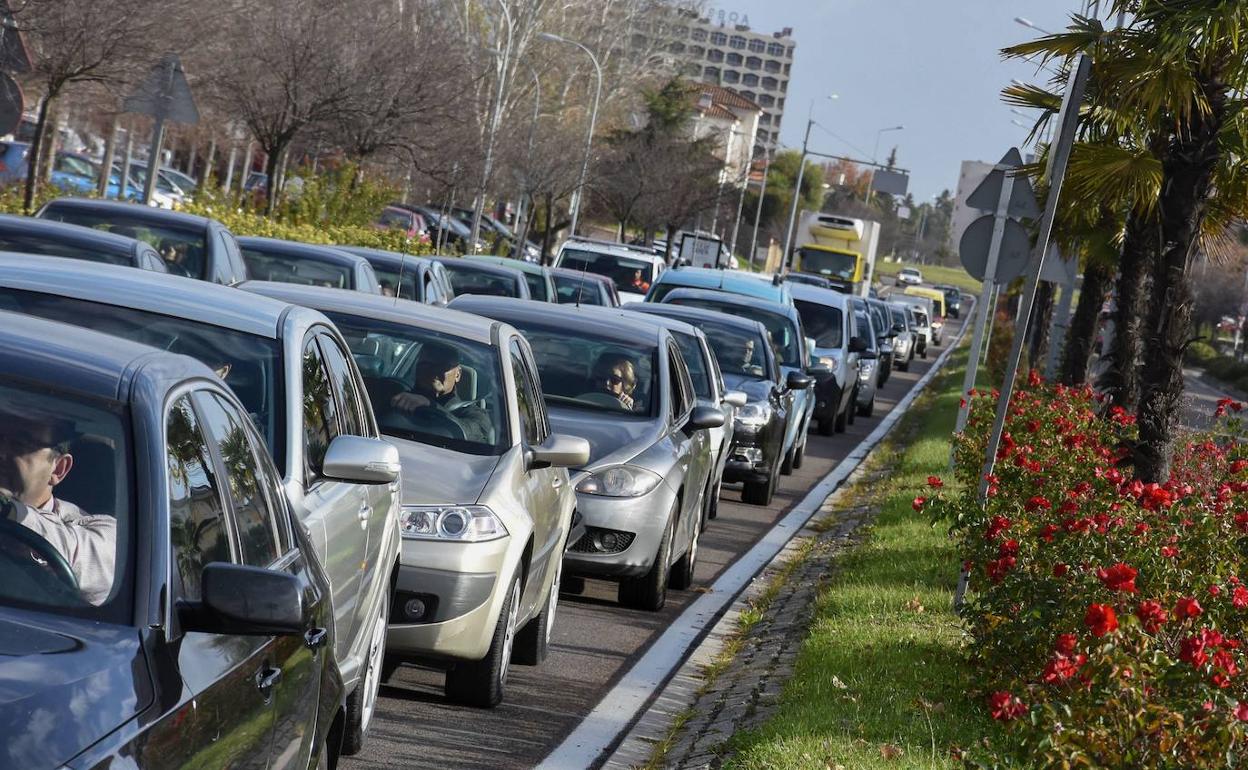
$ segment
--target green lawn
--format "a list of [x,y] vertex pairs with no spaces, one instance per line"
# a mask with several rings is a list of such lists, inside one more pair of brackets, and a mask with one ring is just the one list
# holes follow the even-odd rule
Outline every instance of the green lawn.
[[835,577],[820,593],[812,626],[776,714],[761,729],[736,736],[730,768],[959,768],[950,751],[999,734],[983,709],[964,695],[971,674],[963,661],[959,623],[950,606],[957,577],[957,558],[943,527],[933,528],[924,515],[913,511],[912,502],[930,475],[946,476],[951,435],[968,348],[962,347],[894,434],[904,446],[882,445],[870,462],[877,464],[902,455],[885,481],[850,488],[844,505],[871,501],[883,507],[867,539],[840,559]]
[[926,283],[954,285],[967,293],[976,295],[980,293],[982,286],[981,282],[973,278],[960,267],[950,267],[926,265],[915,265],[897,262],[885,262],[878,259],[875,266],[875,279],[891,281],[903,267],[913,267],[920,270]]

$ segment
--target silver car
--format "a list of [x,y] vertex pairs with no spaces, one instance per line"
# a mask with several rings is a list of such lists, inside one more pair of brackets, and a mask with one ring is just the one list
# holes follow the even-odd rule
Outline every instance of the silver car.
[[901,371],[907,371],[917,352],[917,342],[912,317],[907,306],[903,303],[892,301],[886,302],[890,311],[896,336],[893,340],[894,356],[894,367]]
[[794,303],[802,320],[804,332],[815,341],[810,356],[812,365],[807,371],[814,379],[815,404],[811,420],[820,435],[831,435],[835,432],[844,432],[848,424],[853,422],[865,344],[860,331],[854,327],[849,296],[835,290],[800,284],[791,285]]
[[855,409],[858,415],[868,417],[873,416],[878,385],[878,370],[880,355],[880,340],[883,335],[881,330],[875,329],[875,323],[866,300],[860,297],[851,297],[850,301],[853,315],[853,332],[861,347],[857,384]]
[[0,254],[0,308],[71,323],[195,357],[217,372],[244,405],[268,445],[296,515],[305,526],[332,583],[336,658],[348,693],[344,751],[352,754],[361,748],[376,699],[384,656],[391,587],[399,566],[399,455],[394,446],[380,439],[369,400],[345,342],[327,318],[316,311],[210,283],[110,265],[28,255]]
[[487,708],[502,700],[510,661],[536,665],[545,659],[557,608],[562,558],[576,503],[566,467],[586,463],[590,450],[585,440],[551,433],[528,344],[512,327],[484,318],[412,302],[339,290],[253,282],[243,288],[324,312],[344,335],[361,371],[384,435],[397,446],[404,466],[401,561],[387,646],[391,667],[403,661],[450,661],[444,691],[454,701]]
[[570,547],[564,563],[571,573],[619,579],[622,604],[652,611],[663,607],[669,583],[678,590],[692,585],[701,526],[713,487],[709,429],[722,426],[724,417],[720,410],[698,405],[686,364],[670,331],[638,314],[634,324],[623,324],[621,311],[607,308],[541,304],[503,298],[457,297],[451,307],[498,319],[519,328],[532,345],[552,424],[557,431],[586,438],[590,444],[590,460],[573,474],[578,510],[584,518],[587,533]]

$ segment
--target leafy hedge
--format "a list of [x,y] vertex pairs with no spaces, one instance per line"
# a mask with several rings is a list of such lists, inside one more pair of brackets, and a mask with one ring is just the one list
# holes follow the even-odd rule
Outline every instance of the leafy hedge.
[[1242,436],[1238,404],[1225,398],[1219,405],[1219,436],[1194,436],[1178,452],[1167,484],[1145,484],[1132,477],[1130,448],[1137,435],[1133,417],[1118,409],[1103,417],[1092,391],[1045,385],[1033,374],[1013,400],[985,507],[975,500],[984,448],[996,406],[996,395],[971,391],[972,417],[956,444],[956,473],[967,491],[953,496],[935,476],[914,507],[949,522],[974,589],[965,608],[969,657],[978,674],[971,687],[993,717],[1007,723],[1013,745],[982,748],[967,757],[972,767],[1017,762],[1046,767],[1150,767],[1219,768],[1248,766],[1248,683],[1245,641],[1248,630],[1248,448],[1227,435]]

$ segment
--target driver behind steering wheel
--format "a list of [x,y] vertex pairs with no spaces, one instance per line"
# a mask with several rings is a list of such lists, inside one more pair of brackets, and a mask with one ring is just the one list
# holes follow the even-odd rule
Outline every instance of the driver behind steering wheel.
[[63,556],[77,580],[81,596],[88,603],[98,606],[108,598],[114,579],[116,548],[116,520],[111,516],[87,514],[73,503],[57,498],[53,489],[70,474],[74,461],[68,446],[77,436],[72,424],[65,420],[50,419],[45,421],[0,410],[0,518],[8,518],[38,534]]
[[476,402],[467,402],[459,398],[455,389],[463,376],[458,349],[452,345],[435,341],[427,341],[420,347],[413,370],[414,381],[409,391],[396,394],[391,400],[391,407],[410,414],[416,410],[430,408],[437,409],[462,427],[465,440],[480,443],[491,443],[491,422],[484,409]]

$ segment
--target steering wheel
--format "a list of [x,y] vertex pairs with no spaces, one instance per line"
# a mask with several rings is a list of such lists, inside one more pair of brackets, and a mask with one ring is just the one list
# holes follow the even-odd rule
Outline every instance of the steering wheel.
[[81,603],[81,595],[77,579],[65,557],[50,543],[32,530],[11,519],[5,517],[0,519],[0,558],[4,558],[24,567],[35,567],[40,571],[54,576],[64,589],[70,589],[76,603]]
[[618,409],[627,411],[619,399],[619,398],[611,394],[598,391],[590,391],[576,396],[577,400],[596,405]]
[[449,414],[436,407],[427,406],[416,409],[409,413],[398,409],[391,410],[382,425],[401,430],[444,436],[452,439],[467,440],[463,426]]

